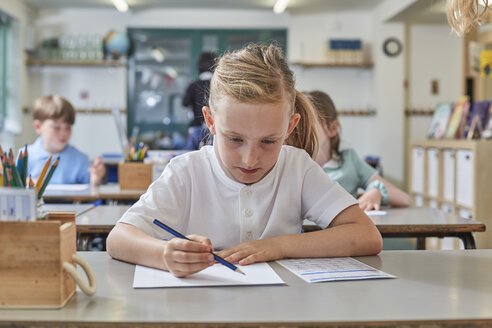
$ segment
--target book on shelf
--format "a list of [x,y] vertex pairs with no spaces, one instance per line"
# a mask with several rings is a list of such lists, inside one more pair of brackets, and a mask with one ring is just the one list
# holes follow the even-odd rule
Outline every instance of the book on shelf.
[[485,139],[491,139],[492,137],[492,104],[491,107],[489,109],[489,113],[487,123],[482,132],[482,138]]
[[466,121],[468,114],[470,104],[469,103],[469,96],[462,96],[459,101],[455,103],[453,107],[453,111],[449,119],[445,135],[445,138],[452,139],[458,139],[463,138],[464,126],[466,125]]
[[480,138],[481,133],[486,126],[489,115],[490,105],[491,107],[491,101],[481,101],[479,102],[474,102],[471,106],[470,113],[466,124],[464,130],[464,136],[468,139],[473,139]]
[[483,130],[481,125],[480,120],[478,116],[474,116],[472,120],[469,131],[467,132],[466,137],[469,140],[476,139],[480,139]]
[[427,134],[428,137],[438,139],[442,138],[446,130],[449,119],[452,112],[452,108],[453,104],[451,103],[439,103],[436,108],[433,115],[430,127]]
[[491,76],[492,72],[492,50],[481,50],[480,53],[480,75],[482,78],[486,78]]

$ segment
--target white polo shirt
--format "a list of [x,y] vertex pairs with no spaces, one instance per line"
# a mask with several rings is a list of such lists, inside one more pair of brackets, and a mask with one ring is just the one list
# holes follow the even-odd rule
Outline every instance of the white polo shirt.
[[204,146],[200,150],[181,155],[172,159],[161,175],[119,221],[133,225],[147,234],[160,239],[169,239],[174,237],[151,222],[156,218],[185,235],[196,234],[209,237],[215,250],[220,250],[247,241],[301,232],[303,219],[310,220],[325,229],[337,214],[357,201],[336,182],[332,182],[320,166],[312,160],[304,150],[289,146],[282,146],[276,165],[263,179],[253,185],[245,185],[229,178],[222,169],[215,155],[213,146]]

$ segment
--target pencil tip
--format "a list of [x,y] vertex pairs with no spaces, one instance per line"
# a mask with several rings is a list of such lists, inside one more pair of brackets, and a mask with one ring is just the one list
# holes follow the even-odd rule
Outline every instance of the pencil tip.
[[243,272],[238,268],[237,267],[235,271],[241,274],[245,275],[245,273]]

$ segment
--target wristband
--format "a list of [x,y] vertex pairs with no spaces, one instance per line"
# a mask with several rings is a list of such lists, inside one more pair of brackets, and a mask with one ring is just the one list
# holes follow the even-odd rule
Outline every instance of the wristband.
[[388,191],[386,187],[382,181],[378,180],[375,180],[368,184],[366,190],[374,189],[378,189],[382,197],[381,204],[382,205],[386,205],[388,204],[389,196]]

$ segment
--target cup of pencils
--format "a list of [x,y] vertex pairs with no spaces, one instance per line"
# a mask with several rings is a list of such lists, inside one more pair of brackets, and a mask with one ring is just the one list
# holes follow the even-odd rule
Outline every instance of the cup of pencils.
[[[40,175],[35,183],[31,176],[27,176],[28,156],[27,144],[22,151],[21,148],[16,163],[14,160],[14,154],[11,148],[7,154],[0,145],[1,166],[0,171],[0,186],[7,188],[31,188],[35,189],[37,200],[38,198],[38,209],[40,209],[43,202],[42,197],[60,161],[60,157],[57,157],[53,162],[53,156],[51,155],[45,163]],[[45,216],[38,213],[37,217],[40,218]]]
[[148,145],[147,145],[142,142],[132,142],[129,147],[128,146],[125,150],[125,160],[131,162],[142,162],[144,159],[149,148]]

